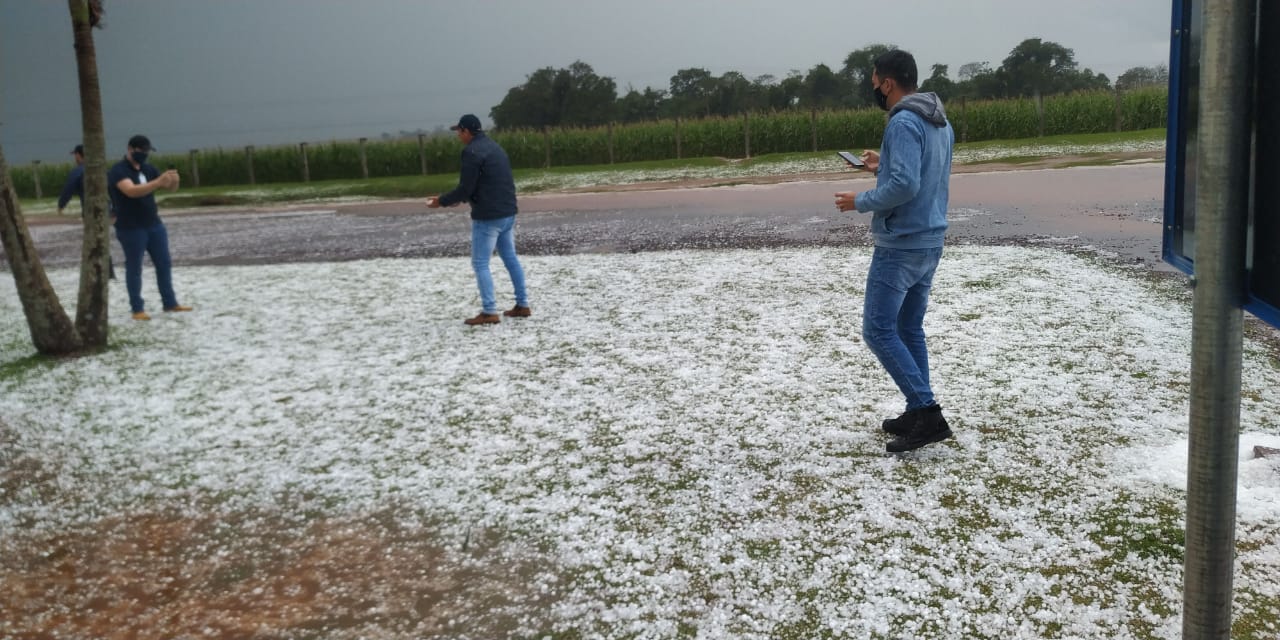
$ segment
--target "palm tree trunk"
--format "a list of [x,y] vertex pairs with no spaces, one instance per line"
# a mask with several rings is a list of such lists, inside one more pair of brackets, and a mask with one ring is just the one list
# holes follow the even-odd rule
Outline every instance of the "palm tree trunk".
[[80,283],[75,326],[82,337],[86,348],[105,347],[108,336],[108,278],[110,266],[104,127],[89,0],[68,0],[74,35],[82,116],[83,141],[85,152],[83,238]]
[[78,352],[82,347],[82,339],[62,307],[38,257],[11,181],[2,148],[0,148],[0,236],[35,347],[42,354],[58,355]]

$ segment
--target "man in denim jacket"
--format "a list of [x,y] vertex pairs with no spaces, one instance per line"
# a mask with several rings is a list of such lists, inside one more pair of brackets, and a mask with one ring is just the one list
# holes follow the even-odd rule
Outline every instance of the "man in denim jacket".
[[514,237],[515,217],[518,211],[514,181],[508,157],[503,149],[483,132],[480,121],[475,115],[465,114],[453,128],[465,146],[462,152],[459,186],[449,192],[427,201],[428,208],[448,207],[464,202],[470,202],[472,225],[472,264],[481,298],[482,310],[478,315],[463,322],[469,326],[500,323],[489,261],[496,248],[511,278],[515,296],[515,306],[503,312],[506,317],[531,317],[523,270],[516,254]]
[[863,338],[906,398],[906,410],[901,416],[883,421],[882,428],[896,437],[886,445],[889,452],[909,451],[953,436],[932,391],[923,323],[934,274],[943,250],[954,134],[939,98],[934,93],[917,93],[917,65],[910,53],[894,49],[876,58],[872,79],[876,100],[889,114],[880,152],[864,152],[866,168],[877,173],[877,186],[869,191],[836,193],[836,204],[840,211],[874,212],[871,224],[875,247],[867,278],[863,317]]

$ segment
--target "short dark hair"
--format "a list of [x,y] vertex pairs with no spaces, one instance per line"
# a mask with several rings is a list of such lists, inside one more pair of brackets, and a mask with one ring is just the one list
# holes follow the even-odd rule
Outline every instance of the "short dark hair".
[[873,64],[874,71],[881,79],[890,78],[894,80],[906,91],[915,91],[918,87],[918,71],[916,62],[913,56],[904,50],[896,49],[885,52],[877,57]]

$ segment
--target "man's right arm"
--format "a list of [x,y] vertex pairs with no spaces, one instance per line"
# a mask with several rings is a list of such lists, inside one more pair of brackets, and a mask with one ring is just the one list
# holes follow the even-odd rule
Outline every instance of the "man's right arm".
[[71,174],[68,178],[61,192],[57,204],[58,213],[61,214],[73,196],[77,193],[82,191],[83,175],[82,170]]
[[481,161],[477,153],[471,152],[464,152],[462,158],[459,185],[453,190],[437,198],[441,206],[449,207],[461,202],[470,201],[474,193],[480,172]]

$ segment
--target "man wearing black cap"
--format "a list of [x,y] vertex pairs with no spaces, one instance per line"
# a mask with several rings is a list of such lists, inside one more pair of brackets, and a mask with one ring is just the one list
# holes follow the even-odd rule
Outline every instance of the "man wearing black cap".
[[173,290],[171,276],[171,262],[167,231],[159,216],[154,192],[161,188],[176,192],[180,184],[179,174],[174,168],[162,173],[146,161],[150,152],[154,150],[148,138],[142,135],[136,135],[129,139],[125,157],[108,171],[108,191],[114,208],[116,236],[125,254],[126,266],[126,281],[133,320],[149,320],[141,293],[141,277],[143,253],[149,255],[156,272],[157,283],[165,312],[183,312],[193,310],[188,306],[180,305]]
[[68,176],[58,200],[57,206],[58,214],[63,216],[65,208],[73,196],[78,197],[83,207],[83,194],[84,156],[83,145],[76,145],[71,153],[75,161],[76,165]]
[[515,306],[501,314],[510,317],[527,317],[531,315],[523,270],[516,254],[514,235],[515,217],[518,211],[514,181],[508,157],[503,149],[483,132],[480,121],[475,115],[468,114],[461,117],[458,124],[452,127],[465,146],[462,152],[460,182],[454,190],[435,198],[428,198],[427,207],[434,208],[453,206],[461,202],[471,203],[472,235],[472,263],[481,297],[482,309],[478,315],[463,322],[468,325],[495,324],[500,322],[489,261],[496,248],[511,278],[515,296]]

